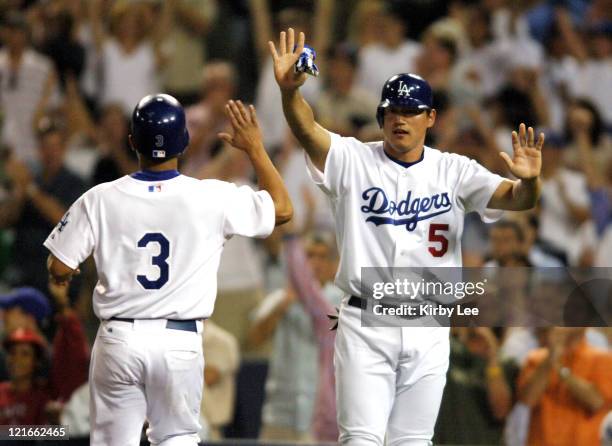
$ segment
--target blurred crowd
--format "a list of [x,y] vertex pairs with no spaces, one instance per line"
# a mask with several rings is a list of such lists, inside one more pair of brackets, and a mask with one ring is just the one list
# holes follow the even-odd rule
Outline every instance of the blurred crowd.
[[[69,288],[48,287],[44,240],[75,199],[91,186],[137,171],[136,158],[128,143],[130,114],[141,96],[162,91],[176,96],[186,108],[191,143],[179,166],[184,174],[254,185],[253,173],[244,154],[223,145],[216,135],[229,127],[223,108],[228,99],[239,98],[256,105],[266,147],[285,180],[295,207],[294,221],[263,241],[235,237],[225,245],[218,277],[219,290],[214,315],[206,324],[204,344],[206,355],[202,437],[245,436],[275,439],[334,441],[337,437],[333,383],[333,336],[327,316],[343,297],[333,284],[337,258],[330,205],[307,176],[304,158],[284,120],[267,43],[289,26],[306,33],[308,43],[316,49],[320,77],[309,77],[302,90],[324,128],[366,141],[382,139],[375,117],[382,83],[393,74],[412,71],[432,84],[437,118],[425,144],[471,157],[493,171],[509,176],[498,152],[512,153],[510,132],[523,122],[545,133],[542,198],[534,211],[507,215],[492,227],[469,214],[464,224],[463,257],[465,266],[612,267],[612,2],[608,0],[232,0],[4,0],[0,2],[0,278],[3,347],[0,351],[0,424],[70,423],[72,434],[88,435],[88,354],[98,323],[91,309],[91,292],[97,279],[91,258]],[[612,407],[612,335],[609,328],[567,329],[491,328],[454,328],[449,373],[436,433],[438,442],[460,444],[597,444],[606,414]]]

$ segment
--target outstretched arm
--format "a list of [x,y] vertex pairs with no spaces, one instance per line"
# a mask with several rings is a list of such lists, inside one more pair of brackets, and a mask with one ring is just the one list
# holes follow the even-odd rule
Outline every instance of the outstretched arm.
[[273,58],[275,77],[281,91],[282,97],[283,110],[288,123],[295,137],[304,148],[315,165],[319,170],[323,171],[331,142],[331,138],[328,131],[321,126],[315,121],[312,109],[300,93],[299,88],[306,80],[306,74],[294,72],[294,65],[302,51],[305,43],[305,36],[303,32],[299,34],[297,46],[295,46],[294,30],[290,27],[287,32],[281,32],[278,52],[273,42],[268,42],[269,48]]
[[226,106],[226,113],[229,118],[234,134],[220,133],[219,137],[236,148],[245,152],[250,159],[257,176],[259,188],[268,192],[271,196],[275,207],[276,225],[280,225],[290,220],[293,214],[292,204],[282,179],[269,157],[263,145],[261,132],[257,119],[255,109],[251,104],[248,109],[239,101],[230,100]]
[[523,122],[519,128],[519,132],[512,131],[513,153],[513,159],[503,151],[500,155],[506,163],[510,171],[518,180],[513,181],[507,180],[502,182],[495,191],[488,204],[488,208],[518,211],[530,209],[535,206],[540,194],[541,185],[540,176],[542,161],[541,150],[544,143],[544,134],[540,133],[536,144],[534,137],[534,131],[532,127],[527,128]]

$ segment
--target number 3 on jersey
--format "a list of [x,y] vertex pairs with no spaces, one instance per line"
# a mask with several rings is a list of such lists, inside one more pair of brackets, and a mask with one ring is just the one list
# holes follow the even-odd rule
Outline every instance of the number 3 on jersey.
[[158,255],[152,257],[151,263],[159,268],[159,277],[153,280],[149,279],[146,275],[137,275],[136,279],[144,288],[149,290],[162,288],[169,281],[169,264],[165,261],[168,259],[170,252],[170,244],[167,238],[161,233],[146,233],[138,242],[138,248],[146,248],[151,243],[159,243],[160,251]]
[[443,235],[438,233],[440,231],[448,231],[450,225],[446,224],[435,224],[431,223],[429,227],[428,241],[432,242],[436,242],[440,244],[439,250],[433,246],[429,246],[428,250],[432,256],[437,257],[442,257],[447,251],[449,242],[447,238]]

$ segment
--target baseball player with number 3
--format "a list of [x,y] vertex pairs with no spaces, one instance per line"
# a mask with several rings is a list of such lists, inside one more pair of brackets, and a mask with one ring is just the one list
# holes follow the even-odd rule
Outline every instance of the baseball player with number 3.
[[92,352],[90,375],[91,445],[120,446],[138,445],[145,418],[149,424],[147,434],[151,444],[167,446],[197,445],[203,381],[202,321],[211,315],[216,295],[216,275],[224,243],[232,236],[267,237],[276,225],[289,221],[292,215],[292,206],[282,181],[264,149],[254,109],[231,100],[225,108],[233,129],[233,135],[222,133],[219,137],[243,152],[249,157],[258,178],[260,191],[216,180],[199,180],[182,175],[177,171],[179,155],[186,149],[189,140],[183,107],[169,94],[148,95],[139,102],[133,113],[130,141],[138,155],[141,171],[92,188],[75,202],[43,244],[51,251],[48,263],[51,280],[59,284],[66,284],[84,260],[93,252],[99,279],[93,294],[94,310],[101,322]]
[[460,243],[465,213],[476,211],[485,219],[499,218],[500,210],[525,210],[534,206],[539,195],[543,133],[535,143],[533,129],[522,124],[518,132],[512,132],[514,158],[501,154],[516,180],[512,181],[491,173],[476,162],[460,155],[442,152],[424,145],[426,130],[434,125],[436,116],[430,85],[423,79],[413,74],[399,74],[389,79],[383,87],[377,117],[384,136],[383,142],[365,143],[329,132],[315,121],[312,110],[300,93],[300,87],[306,80],[307,74],[293,70],[305,44],[305,36],[301,32],[295,45],[294,30],[280,33],[279,49],[269,41],[277,82],[281,90],[284,114],[293,133],[306,151],[308,168],[313,179],[330,198],[335,216],[338,246],[341,258],[335,284],[347,294],[341,306],[335,348],[335,367],[338,420],[341,444],[365,446],[386,444],[391,445],[430,446],[444,386],[449,354],[449,329],[444,327],[361,327],[360,311],[365,296],[361,296],[361,267],[460,267],[461,263]]

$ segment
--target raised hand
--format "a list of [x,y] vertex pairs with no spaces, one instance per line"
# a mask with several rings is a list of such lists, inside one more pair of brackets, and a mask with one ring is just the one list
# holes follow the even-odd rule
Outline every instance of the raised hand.
[[273,41],[269,41],[268,45],[273,58],[275,78],[281,90],[293,90],[298,88],[303,85],[306,79],[306,74],[302,72],[295,73],[294,66],[304,48],[305,40],[305,36],[303,32],[299,33],[297,45],[294,50],[295,42],[295,37],[293,28],[289,28],[287,32],[283,31],[280,34],[278,53]]
[[519,132],[512,131],[513,155],[512,160],[509,155],[502,151],[499,155],[503,158],[511,172],[517,178],[525,180],[534,179],[540,175],[542,163],[542,156],[541,151],[545,137],[544,133],[540,133],[537,142],[534,141],[534,129],[530,126],[527,130],[524,122],[519,125]]
[[230,100],[226,105],[225,112],[230,120],[233,132],[233,135],[223,132],[218,134],[219,138],[228,143],[234,147],[247,153],[259,147],[263,147],[262,136],[257,119],[255,108],[251,104],[247,109],[241,101],[236,101]]

